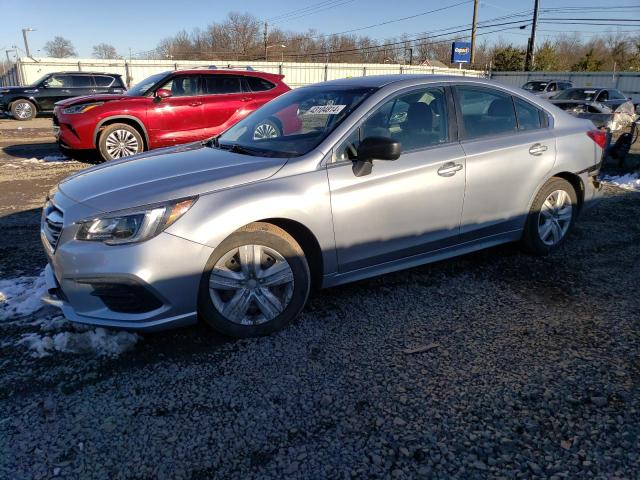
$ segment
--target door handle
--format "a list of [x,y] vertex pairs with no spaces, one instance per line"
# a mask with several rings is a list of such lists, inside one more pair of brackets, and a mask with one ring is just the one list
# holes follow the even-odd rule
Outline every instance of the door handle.
[[63,89],[62,92],[65,93],[71,93],[71,91],[67,89]]
[[246,102],[252,99],[249,97],[242,97],[241,100],[242,102]]
[[437,171],[438,175],[445,177],[449,177],[454,175],[463,168],[462,164],[451,162],[447,162],[440,167]]
[[529,152],[531,155],[538,156],[548,150],[548,146],[537,143],[530,147]]
[[194,107],[195,107],[199,106],[203,104],[203,102],[192,102],[194,103],[190,103],[189,106]]

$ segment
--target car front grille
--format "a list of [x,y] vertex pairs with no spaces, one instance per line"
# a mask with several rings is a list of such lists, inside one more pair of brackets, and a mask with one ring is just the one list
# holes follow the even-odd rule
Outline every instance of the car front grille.
[[41,225],[41,234],[42,240],[45,246],[52,253],[54,252],[62,232],[63,224],[63,212],[58,208],[48,199],[43,209]]

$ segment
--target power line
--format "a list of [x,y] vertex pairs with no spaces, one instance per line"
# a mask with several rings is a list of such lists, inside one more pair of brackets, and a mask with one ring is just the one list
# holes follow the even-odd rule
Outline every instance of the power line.
[[291,16],[306,12],[306,11],[327,6],[334,3],[337,3],[344,0],[326,0],[321,2],[320,2],[297,9],[292,10],[283,14],[277,15],[273,17],[267,18],[267,21],[274,21]]
[[322,8],[318,8],[307,12],[301,13],[297,15],[289,16],[272,21],[272,23],[278,24],[284,21],[290,21],[298,19],[307,16],[311,15],[350,3],[354,2],[356,0],[340,0],[340,1],[327,5]]

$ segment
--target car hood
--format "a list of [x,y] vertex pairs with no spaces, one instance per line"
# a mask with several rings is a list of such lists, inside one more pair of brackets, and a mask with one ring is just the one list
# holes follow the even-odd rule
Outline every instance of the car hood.
[[201,194],[262,180],[275,174],[286,162],[287,158],[269,158],[250,156],[208,147],[200,142],[176,147],[171,147],[129,157],[83,170],[65,179],[58,187],[63,194],[76,201],[102,212],[107,212]]
[[59,101],[55,103],[56,106],[60,106],[65,107],[73,105],[91,102],[107,102],[125,99],[130,99],[135,97],[119,94],[99,94],[97,95],[92,95],[76,97],[71,98]]

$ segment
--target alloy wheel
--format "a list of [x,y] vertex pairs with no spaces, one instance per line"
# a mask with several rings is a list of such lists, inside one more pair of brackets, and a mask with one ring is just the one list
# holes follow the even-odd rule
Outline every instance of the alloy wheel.
[[244,325],[256,325],[270,321],[282,313],[290,303],[294,288],[294,277],[292,269],[286,259],[274,249],[261,245],[243,245],[224,254],[216,263],[210,274],[209,283],[209,293],[214,306],[225,318],[234,323]]
[[118,129],[109,134],[106,140],[106,150],[112,160],[136,154],[140,149],[140,145],[137,139],[133,133],[124,129]]
[[571,224],[573,213],[572,201],[568,193],[563,190],[556,190],[547,196],[540,210],[538,222],[538,233],[540,238],[545,245],[552,246],[558,244],[565,236]]
[[20,119],[27,119],[31,117],[33,113],[33,108],[31,104],[26,102],[20,102],[16,104],[14,111],[15,116]]
[[278,137],[279,135],[278,129],[271,123],[265,122],[257,125],[254,131],[253,138],[255,140],[259,140]]

